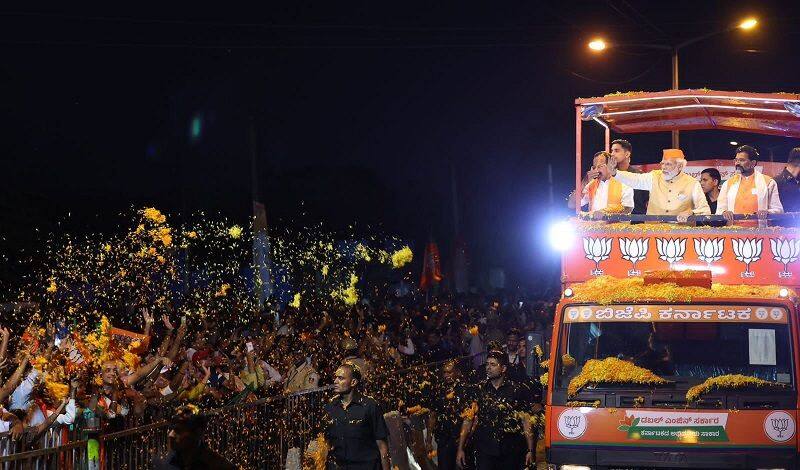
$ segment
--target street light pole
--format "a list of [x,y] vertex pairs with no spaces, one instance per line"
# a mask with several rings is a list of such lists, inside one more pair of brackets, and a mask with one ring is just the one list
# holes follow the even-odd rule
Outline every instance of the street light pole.
[[[671,52],[672,54],[672,90],[679,90],[679,69],[678,48],[674,47]],[[679,130],[671,130],[671,139],[672,143],[671,148],[675,149],[679,148]]]
[[[685,47],[715,36],[738,29],[747,30],[751,30],[757,25],[758,21],[754,18],[748,18],[737,24],[724,29],[712,32],[692,38],[676,45],[670,46],[659,44],[609,44],[601,39],[595,39],[588,44],[589,48],[597,53],[605,50],[610,45],[618,47],[633,47],[662,50],[669,50],[671,54],[672,90],[679,90],[679,59],[678,55],[679,51]],[[679,148],[679,130],[672,130],[672,148]]]

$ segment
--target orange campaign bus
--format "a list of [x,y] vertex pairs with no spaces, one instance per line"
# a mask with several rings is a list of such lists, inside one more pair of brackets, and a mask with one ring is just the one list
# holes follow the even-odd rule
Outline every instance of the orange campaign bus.
[[[674,216],[609,216],[604,221],[585,220],[580,216],[560,224],[555,236],[562,253],[562,296],[556,310],[546,378],[545,447],[549,469],[634,468],[799,468],[797,435],[800,351],[796,289],[800,286],[800,233],[796,228],[772,226],[759,228],[676,225]],[[584,122],[594,121],[606,128],[605,148],[609,147],[611,131],[618,134],[700,129],[720,129],[800,138],[800,95],[710,91],[705,89],[623,94],[576,100],[576,198],[581,195],[581,130]],[[793,214],[783,214],[781,225],[793,225]],[[717,220],[721,216],[698,216],[696,221]],[[631,225],[630,218],[644,223]]]

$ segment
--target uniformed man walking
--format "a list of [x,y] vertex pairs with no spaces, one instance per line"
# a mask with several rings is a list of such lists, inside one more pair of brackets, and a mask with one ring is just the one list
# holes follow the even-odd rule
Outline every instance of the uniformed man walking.
[[456,361],[447,361],[442,368],[443,381],[436,382],[428,393],[429,407],[431,411],[428,416],[428,433],[426,437],[426,445],[429,451],[432,450],[432,440],[435,435],[437,445],[438,470],[456,470],[456,457],[461,419],[460,415],[465,405],[469,404],[465,385],[461,379],[461,374]]
[[478,386],[473,402],[473,413],[464,413],[465,418],[461,428],[456,459],[459,467],[464,467],[466,463],[465,443],[476,419],[474,438],[476,453],[476,469],[481,470],[517,470],[535,464],[535,436],[530,416],[535,412],[535,405],[541,398],[541,391],[530,383],[514,382],[507,378],[508,360],[507,353],[500,351],[492,351],[487,354],[486,369],[486,380]]
[[336,370],[334,378],[334,390],[336,395],[332,401],[324,406],[329,422],[325,435],[331,447],[328,456],[328,470],[390,470],[389,448],[387,442],[388,433],[381,408],[375,400],[360,393],[358,387],[361,381],[361,374],[357,367],[349,363],[344,363]]

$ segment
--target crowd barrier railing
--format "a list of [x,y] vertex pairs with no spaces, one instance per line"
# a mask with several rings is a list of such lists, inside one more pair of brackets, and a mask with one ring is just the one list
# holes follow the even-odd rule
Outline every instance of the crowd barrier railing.
[[[209,447],[243,468],[302,468],[308,446],[325,428],[324,404],[330,399],[332,385],[218,408],[207,412],[208,422],[206,441]],[[169,421],[162,419],[148,424],[91,438],[74,439],[77,433],[67,442],[55,447],[53,434],[60,428],[53,428],[46,433],[38,449],[26,448],[6,434],[0,434],[0,470],[33,469],[130,469],[149,468],[155,456],[164,456],[167,452]],[[459,358],[414,366],[366,378],[367,388],[383,404],[385,410],[396,410],[386,414],[396,417],[399,401],[411,406],[419,399],[419,384],[436,380],[438,370],[444,362],[456,361],[463,370],[474,369],[476,356],[465,356]],[[395,419],[390,428],[392,436],[400,436],[393,440],[390,436],[390,451],[394,458],[404,461],[409,460],[405,447],[414,448],[420,440],[424,420],[410,419],[405,421]],[[416,460],[426,462],[422,467],[429,467],[424,450],[417,449]]]

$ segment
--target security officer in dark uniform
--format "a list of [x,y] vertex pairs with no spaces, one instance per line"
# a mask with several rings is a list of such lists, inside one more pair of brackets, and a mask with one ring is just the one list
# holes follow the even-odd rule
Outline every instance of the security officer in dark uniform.
[[473,436],[476,452],[476,469],[481,470],[516,470],[535,464],[536,437],[530,417],[535,411],[534,405],[541,400],[541,389],[531,382],[514,382],[506,376],[508,368],[508,355],[502,351],[492,351],[487,354],[486,369],[486,380],[476,387],[473,402],[477,409],[473,417],[467,412],[460,432],[457,461],[462,468],[466,462],[464,445],[475,420],[477,420]]
[[334,378],[334,390],[337,395],[325,407],[328,423],[325,435],[331,447],[328,456],[328,470],[390,470],[389,451],[387,441],[388,432],[381,408],[375,400],[359,393],[357,387],[361,381],[361,374],[357,367],[350,363],[344,363],[336,370]]
[[461,374],[456,361],[448,361],[442,367],[442,376],[444,380],[435,382],[433,387],[428,392],[428,406],[431,411],[428,418],[428,430],[426,445],[431,449],[434,435],[437,443],[438,470],[456,470],[456,454],[461,423],[460,415],[463,409],[471,403],[465,383],[461,380]]

